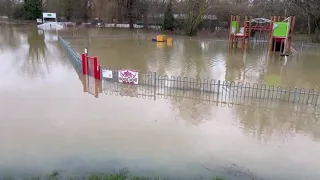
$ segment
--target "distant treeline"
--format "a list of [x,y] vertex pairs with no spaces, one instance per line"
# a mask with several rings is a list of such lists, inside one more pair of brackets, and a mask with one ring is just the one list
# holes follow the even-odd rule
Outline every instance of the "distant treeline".
[[320,29],[320,1],[290,0],[181,0],[107,0],[23,0],[0,0],[0,15],[4,15],[10,18],[35,20],[37,18],[41,17],[42,11],[52,12],[56,12],[61,21],[88,22],[97,19],[107,23],[129,23],[132,28],[134,23],[147,24],[161,24],[164,29],[172,31],[179,29],[184,31],[186,35],[195,35],[199,29],[205,28],[214,31],[220,28],[218,23],[228,21],[231,14],[238,15],[250,15],[254,17],[259,17],[270,18],[272,15],[285,17],[293,14],[297,18],[295,31],[299,33],[316,34],[315,38],[319,39]]

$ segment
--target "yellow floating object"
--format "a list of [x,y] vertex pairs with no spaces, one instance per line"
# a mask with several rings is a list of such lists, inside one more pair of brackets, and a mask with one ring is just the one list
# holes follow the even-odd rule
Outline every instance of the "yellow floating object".
[[166,36],[164,35],[157,35],[156,40],[157,38],[157,42],[165,42],[166,40]]
[[172,44],[173,40],[173,38],[169,37],[171,38],[167,38],[167,42],[168,44]]

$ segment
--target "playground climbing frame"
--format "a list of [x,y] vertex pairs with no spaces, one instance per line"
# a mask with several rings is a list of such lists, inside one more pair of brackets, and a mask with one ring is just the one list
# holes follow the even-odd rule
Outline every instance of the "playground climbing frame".
[[270,20],[262,18],[258,18],[252,19],[252,17],[244,16],[243,26],[240,27],[241,23],[241,17],[237,16],[231,15],[230,19],[229,40],[229,48],[234,49],[238,48],[238,46],[241,42],[241,48],[243,52],[248,48],[250,48],[251,39],[255,39],[257,42],[256,34],[259,34],[258,41],[261,42],[268,42],[268,52],[280,51],[282,54],[286,54],[290,52],[292,48],[292,41],[293,31],[295,23],[295,16],[290,16],[281,20],[281,16],[271,16]]

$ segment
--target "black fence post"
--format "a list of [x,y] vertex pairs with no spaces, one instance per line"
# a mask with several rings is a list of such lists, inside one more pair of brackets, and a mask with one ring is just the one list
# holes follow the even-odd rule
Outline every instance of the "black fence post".
[[222,81],[218,80],[218,84],[217,95],[217,105],[219,103],[219,99],[220,91],[221,82]]

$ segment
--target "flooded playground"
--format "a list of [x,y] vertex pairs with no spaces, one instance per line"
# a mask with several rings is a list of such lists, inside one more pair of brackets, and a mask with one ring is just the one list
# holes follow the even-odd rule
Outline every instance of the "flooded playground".
[[[251,101],[244,103],[232,104],[207,100],[210,95],[190,91],[170,90],[161,91],[140,85],[135,86],[103,81],[98,82],[89,78],[90,83],[85,83],[84,76],[75,68],[69,55],[59,42],[56,31],[44,31],[26,26],[15,26],[11,27],[0,27],[0,55],[1,59],[0,66],[1,79],[0,84],[1,110],[0,115],[0,141],[2,145],[0,152],[0,177],[9,176],[35,176],[56,171],[66,175],[82,174],[88,172],[108,172],[125,167],[133,174],[154,177],[160,176],[175,179],[209,179],[213,177],[221,177],[232,180],[262,179],[266,180],[319,179],[320,155],[320,130],[318,106],[310,106],[284,102],[267,102]],[[131,69],[146,73],[155,73],[162,75],[187,77],[251,83],[264,83],[269,85],[319,90],[320,85],[318,68],[320,54],[315,50],[310,51],[299,43],[295,46],[300,52],[294,56],[282,57],[278,54],[268,55],[263,45],[253,45],[245,54],[240,51],[228,53],[228,42],[224,40],[200,39],[175,36],[172,45],[150,41],[155,33],[148,33],[142,30],[131,31],[124,29],[71,29],[58,32],[77,53],[81,54],[87,46],[90,55],[97,56],[101,66],[119,69]],[[96,98],[92,93],[98,85],[100,89]]]

